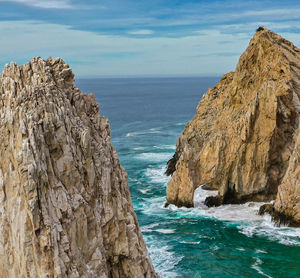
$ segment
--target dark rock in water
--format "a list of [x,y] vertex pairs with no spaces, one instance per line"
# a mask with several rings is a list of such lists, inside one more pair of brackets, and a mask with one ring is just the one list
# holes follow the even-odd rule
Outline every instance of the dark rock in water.
[[273,214],[275,210],[273,205],[271,204],[266,204],[262,205],[259,209],[259,210],[258,214],[261,215],[265,215],[263,214],[267,213],[271,215]]
[[210,196],[206,198],[204,202],[204,204],[208,207],[216,207],[222,205],[222,198],[221,200],[220,196]]
[[169,176],[173,174],[176,170],[176,164],[179,158],[179,155],[177,151],[176,151],[172,158],[167,162],[167,168],[165,172],[165,175]]
[[261,206],[258,213],[260,215],[269,214],[274,222],[276,224],[279,226],[283,225],[285,226],[296,227],[300,227],[300,223],[290,216],[277,211],[274,206],[273,204],[265,204]]

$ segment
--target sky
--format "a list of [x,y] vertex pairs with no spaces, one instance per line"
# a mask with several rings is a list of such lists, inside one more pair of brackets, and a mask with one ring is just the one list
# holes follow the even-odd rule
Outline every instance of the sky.
[[220,76],[225,73],[234,70],[239,57],[246,48],[257,27],[263,25],[292,41],[296,46],[300,47],[300,0],[294,0],[261,0],[257,1],[209,0],[75,0],[0,0],[0,68],[12,61],[22,64],[28,62],[31,57],[62,57],[72,68],[76,76],[81,78],[92,77],[187,76]]

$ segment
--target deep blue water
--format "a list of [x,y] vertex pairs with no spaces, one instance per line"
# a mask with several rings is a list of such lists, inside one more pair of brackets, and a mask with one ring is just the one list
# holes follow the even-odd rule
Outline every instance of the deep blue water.
[[196,111],[196,106],[207,89],[215,85],[219,78],[144,78],[142,79],[93,79],[77,80],[76,84],[84,93],[94,93],[100,105],[100,113],[110,119],[112,139],[123,166],[128,172],[130,189],[135,210],[154,265],[161,277],[183,277],[187,278],[212,277],[300,277],[300,229],[278,228],[273,225],[268,217],[260,217],[255,214],[260,204],[253,203],[237,206],[229,205],[218,208],[207,209],[202,205],[201,200],[204,193],[200,190],[198,194],[199,207],[190,209],[172,207],[163,208],[165,200],[167,177],[163,175],[166,163],[172,156],[175,150],[176,139],[181,133],[186,123],[191,120]]

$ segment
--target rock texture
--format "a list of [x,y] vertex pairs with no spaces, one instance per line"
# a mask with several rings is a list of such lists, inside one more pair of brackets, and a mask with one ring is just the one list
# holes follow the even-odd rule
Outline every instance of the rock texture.
[[44,60],[40,58],[34,58],[27,64],[19,66],[13,63],[5,68],[0,78],[0,258],[0,277],[152,277],[156,277],[132,207],[126,173],[121,166],[115,150],[111,143],[109,122],[99,114],[99,107],[93,95],[82,94],[75,86],[71,69],[60,58]]
[[279,187],[277,196],[274,205],[275,211],[279,213],[279,222],[283,220],[284,224],[288,224],[294,226],[300,226],[300,131],[298,131],[297,136],[296,144],[293,152],[289,162],[288,168],[282,182]]
[[173,175],[167,187],[167,202],[181,206],[193,207],[193,198],[194,190],[203,183],[208,187],[219,190],[219,196],[215,198],[208,198],[206,202],[209,206],[227,203],[242,203],[250,200],[257,201],[268,201],[276,198],[275,209],[299,219],[300,212],[299,191],[299,138],[296,144],[296,136],[300,137],[299,124],[300,102],[300,50],[287,40],[261,26],[257,31],[246,50],[240,58],[235,72],[231,72],[223,76],[218,84],[204,95],[198,106],[196,115],[186,126],[181,137],[178,138],[176,154],[169,162],[167,173]]

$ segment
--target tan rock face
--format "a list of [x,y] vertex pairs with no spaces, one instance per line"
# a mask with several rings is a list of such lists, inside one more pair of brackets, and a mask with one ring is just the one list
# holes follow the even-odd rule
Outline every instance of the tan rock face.
[[[178,138],[176,154],[177,158],[169,162],[169,173],[174,172],[167,188],[167,202],[182,206],[193,206],[193,198],[194,190],[202,184],[219,190],[219,197],[210,205],[225,203],[238,203],[250,200],[265,201],[275,199],[279,184],[284,181],[280,188],[280,194],[285,196],[286,202],[276,201],[276,209],[282,206],[281,211],[289,210],[287,204],[292,195],[293,188],[298,188],[298,196],[295,200],[293,208],[297,206],[299,216],[299,177],[293,169],[297,168],[299,164],[292,164],[290,158],[295,146],[295,134],[298,128],[300,108],[300,50],[291,43],[280,36],[264,28],[256,33],[245,52],[241,56],[235,71],[224,75],[216,86],[204,95],[198,106],[196,115],[186,126],[181,137]],[[291,185],[292,176],[294,185]]]
[[0,258],[0,277],[156,277],[155,273],[139,228],[137,219],[132,207],[126,172],[121,166],[115,150],[111,143],[109,122],[99,114],[99,107],[93,95],[82,94],[74,85],[73,74],[69,66],[60,59],[49,58],[46,62],[40,58],[34,58],[29,63],[19,67],[15,63],[5,67],[0,79]]
[[278,193],[275,202],[274,207],[276,211],[285,216],[283,219],[285,224],[289,224],[295,226],[300,226],[300,133],[298,129],[296,145],[294,149],[293,153],[290,159],[288,168],[283,180],[278,189]]

